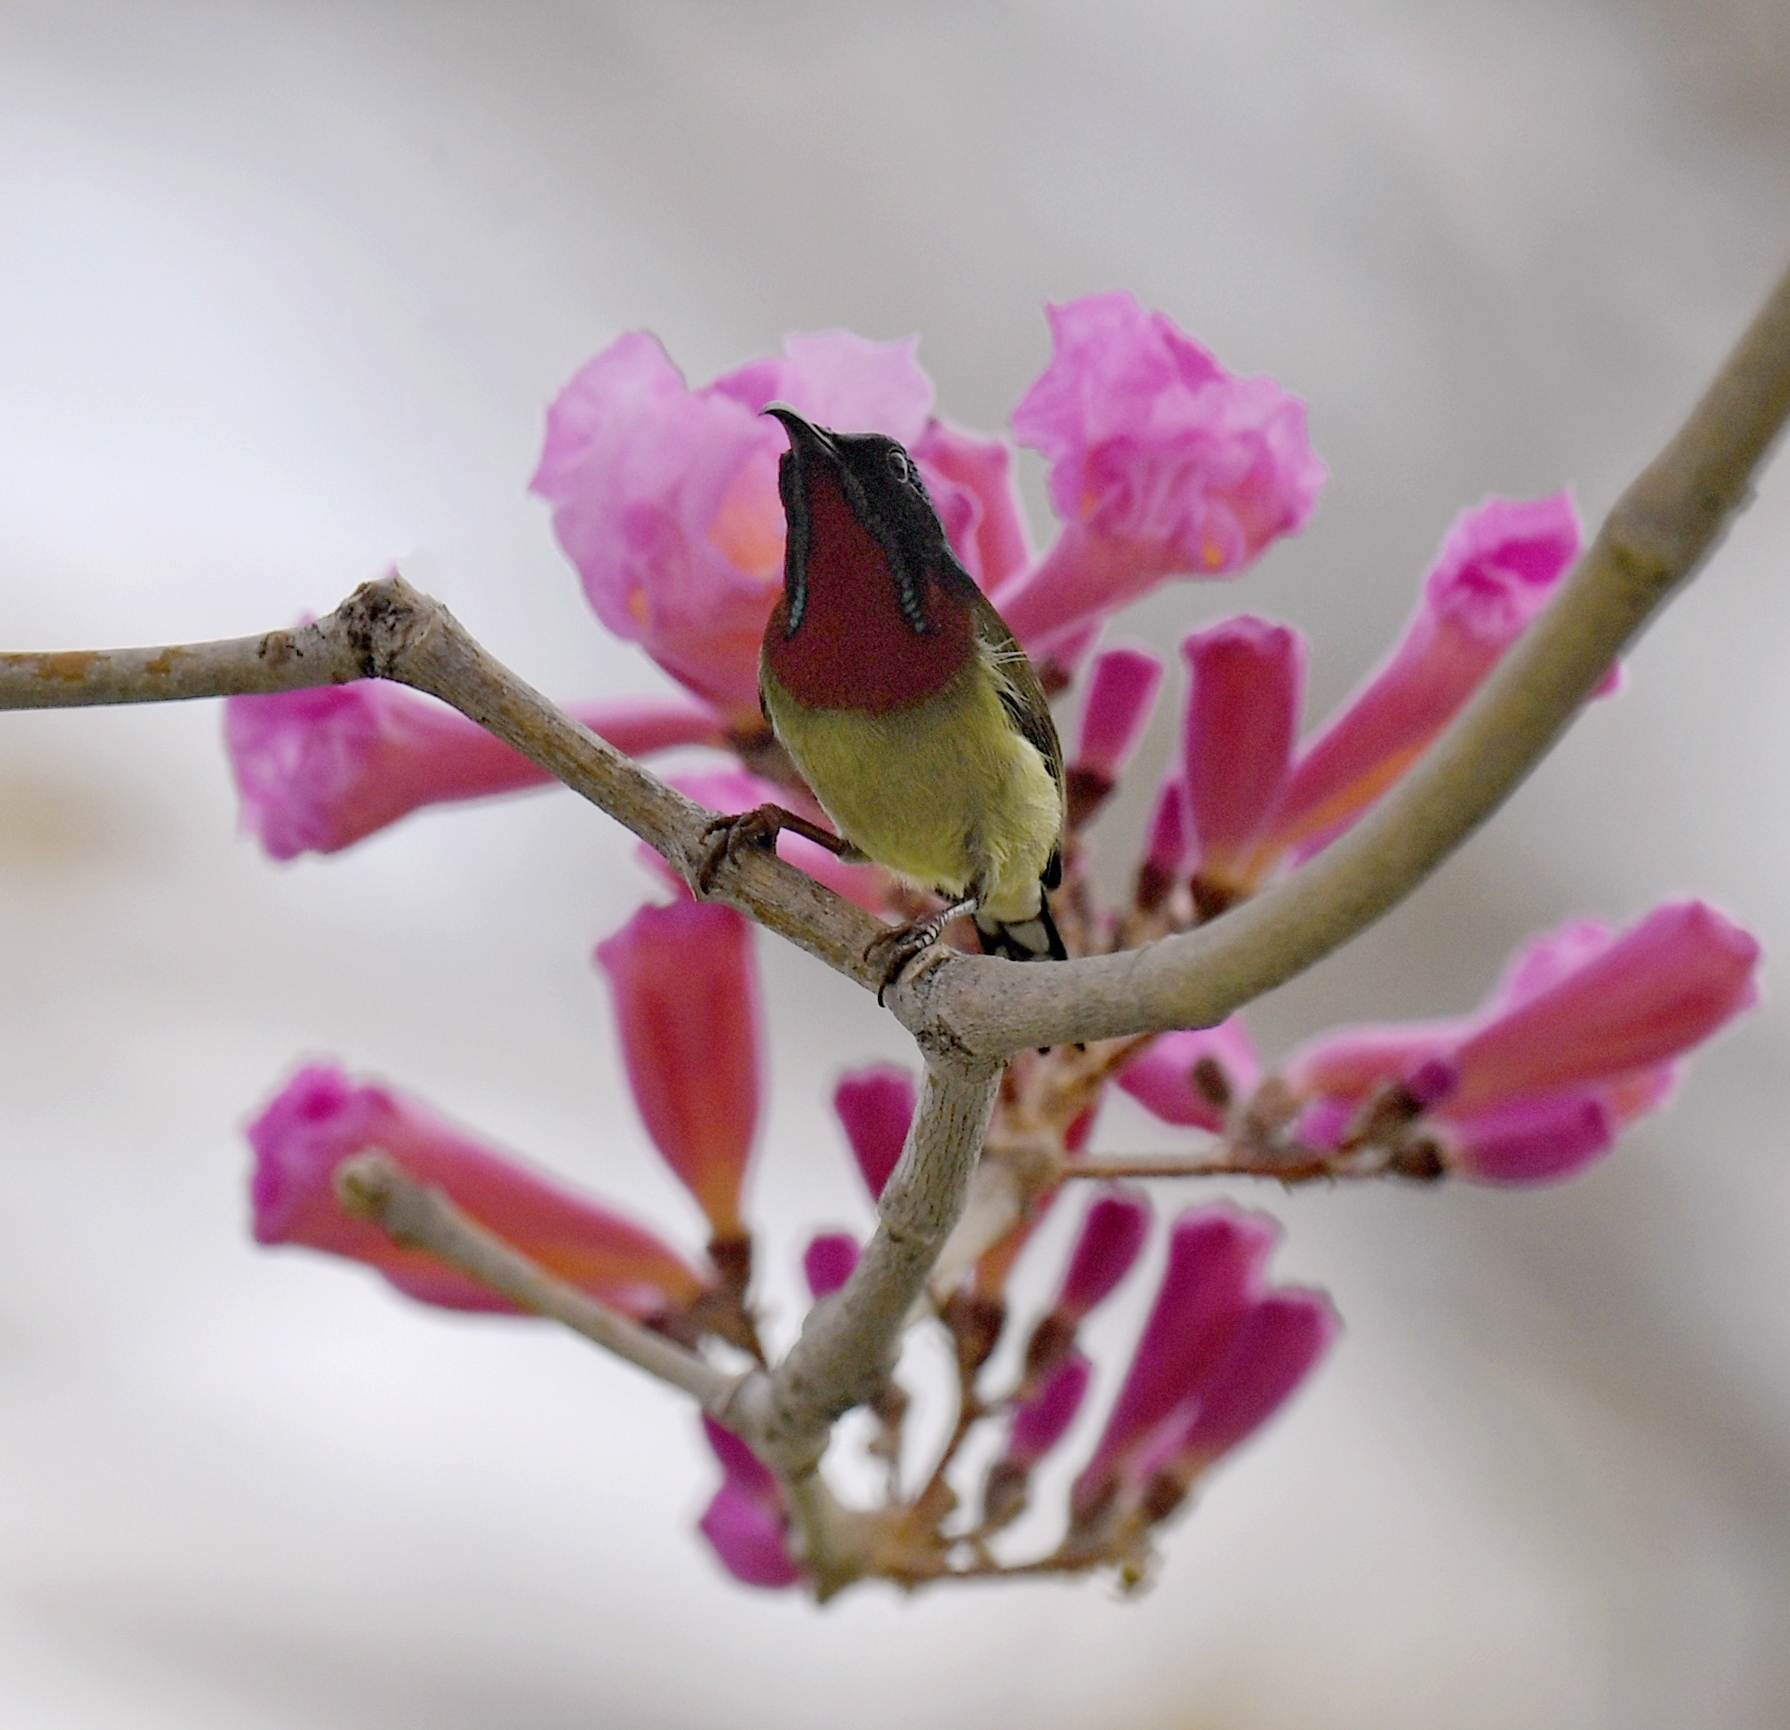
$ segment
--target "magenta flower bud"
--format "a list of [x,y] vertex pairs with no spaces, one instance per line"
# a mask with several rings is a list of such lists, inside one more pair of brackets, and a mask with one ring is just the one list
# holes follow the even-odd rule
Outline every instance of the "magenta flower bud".
[[787,1518],[781,1485],[744,1442],[706,1415],[702,1418],[704,1433],[723,1468],[724,1480],[698,1523],[725,1569],[744,1584],[769,1589],[785,1588],[798,1582],[801,1575],[786,1546]]
[[[551,778],[520,754],[464,716],[429,698],[374,679],[334,687],[231,697],[224,706],[225,740],[241,802],[241,824],[275,860],[342,850],[424,805],[485,797],[549,783]],[[643,755],[681,745],[723,745],[726,729],[714,710],[683,696],[567,706],[576,717],[627,755]]]
[[893,1064],[877,1064],[845,1073],[835,1088],[833,1103],[861,1173],[873,1199],[879,1198],[901,1155],[917,1103],[915,1080],[907,1070]]
[[1030,564],[1031,551],[1013,471],[1013,448],[1002,438],[980,436],[932,418],[912,449],[951,545],[970,574],[987,593]]
[[1261,1065],[1252,1039],[1240,1016],[1233,1016],[1214,1028],[1173,1032],[1156,1038],[1118,1074],[1117,1084],[1154,1115],[1167,1122],[1223,1133],[1231,1104],[1252,1094],[1261,1079]]
[[1172,774],[1160,789],[1146,835],[1145,855],[1139,869],[1135,893],[1137,906],[1145,912],[1153,912],[1167,899],[1185,867],[1190,848],[1185,787],[1179,774]]
[[1425,583],[1421,600],[1398,646],[1299,753],[1267,840],[1276,853],[1309,854],[1346,828],[1404,772],[1462,707],[1549,598],[1577,555],[1581,535],[1570,498],[1565,492],[1529,502],[1493,498],[1457,518]]
[[610,979],[622,1049],[638,1109],[654,1144],[705,1213],[718,1241],[744,1237],[740,1193],[757,1123],[761,1069],[758,993],[750,924],[730,908],[684,901],[669,906],[643,906],[623,928],[597,947],[596,956]]
[[1160,659],[1147,650],[1118,646],[1097,656],[1089,670],[1078,746],[1070,770],[1097,778],[1109,788],[1122,774],[1143,733],[1164,672]]
[[1303,692],[1306,646],[1297,631],[1242,615],[1187,637],[1181,647],[1191,676],[1184,739],[1183,770],[1197,856],[1195,901],[1207,915],[1252,892],[1274,859],[1256,845],[1281,796],[1289,770]]
[[[668,783],[698,802],[722,814],[737,814],[767,803],[782,805],[826,828],[829,822],[819,807],[783,788],[735,766],[666,776]],[[887,903],[889,879],[877,865],[848,863],[824,847],[788,830],[778,832],[776,844],[778,856],[868,912],[879,913]],[[682,887],[682,879],[670,872],[670,878]]]
[[804,1274],[812,1296],[817,1299],[829,1295],[843,1287],[856,1267],[860,1254],[859,1244],[850,1233],[819,1233],[809,1241],[803,1256]]
[[782,399],[825,426],[884,432],[911,446],[925,430],[933,387],[913,360],[913,340],[880,345],[837,331],[787,338],[782,357],[758,359],[698,390],[690,390],[655,338],[642,331],[623,336],[579,371],[549,410],[545,448],[531,488],[552,505],[556,537],[579,571],[587,597],[603,623],[618,636],[639,643],[662,667],[736,723],[758,724],[757,665],[760,636],[781,588],[784,525],[775,482],[784,433],[759,413],[769,400]]
[[1131,295],[1118,291],[1047,308],[1054,346],[1053,360],[1012,414],[1018,442],[1041,450],[1050,465],[1049,492],[1064,529],[1039,564],[995,594],[996,605],[1027,649],[1042,650],[1087,620],[1105,616],[1175,574],[1216,577],[1243,570],[1275,537],[1298,530],[1309,514],[1325,475],[1306,438],[1304,405],[1266,377],[1236,378],[1160,313],[1147,312]]
[[353,1083],[339,1068],[313,1064],[299,1071],[246,1131],[256,1159],[250,1186],[255,1241],[265,1245],[298,1244],[366,1263],[413,1299],[449,1308],[516,1313],[507,1301],[421,1252],[400,1248],[373,1224],[343,1209],[334,1191],[335,1172],[343,1162],[363,1153],[386,1154],[414,1178],[443,1192],[459,1209],[560,1279],[639,1318],[686,1308],[706,1289],[702,1277],[651,1232],[448,1125],[405,1097],[373,1085]]
[[1148,1199],[1139,1191],[1116,1185],[1088,1206],[1053,1311],[1075,1325],[1107,1298],[1130,1270],[1147,1239],[1151,1215]]
[[1016,1408],[1011,1421],[1004,1457],[1029,1470],[1057,1446],[1080,1412],[1090,1381],[1093,1366],[1080,1352],[1072,1352],[1053,1370],[1037,1393]]
[[1295,1288],[1280,1288],[1259,1299],[1243,1321],[1228,1359],[1210,1379],[1185,1419],[1178,1415],[1148,1452],[1162,1460],[1145,1462],[1146,1469],[1165,1470],[1181,1488],[1266,1423],[1302,1383],[1323,1356],[1341,1326],[1335,1310],[1323,1293]]
[[1100,1505],[1124,1468],[1162,1422],[1186,1401],[1200,1396],[1228,1359],[1247,1313],[1261,1294],[1265,1265],[1279,1230],[1270,1219],[1221,1203],[1183,1213],[1171,1227],[1167,1265],[1158,1294],[1101,1440],[1073,1489],[1072,1505],[1081,1518]]

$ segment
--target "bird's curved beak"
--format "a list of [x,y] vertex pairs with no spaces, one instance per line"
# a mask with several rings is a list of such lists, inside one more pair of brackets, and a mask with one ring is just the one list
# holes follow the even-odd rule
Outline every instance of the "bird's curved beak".
[[786,403],[774,401],[767,404],[761,412],[779,420],[786,430],[792,450],[818,452],[837,462],[838,453],[829,432],[815,425]]

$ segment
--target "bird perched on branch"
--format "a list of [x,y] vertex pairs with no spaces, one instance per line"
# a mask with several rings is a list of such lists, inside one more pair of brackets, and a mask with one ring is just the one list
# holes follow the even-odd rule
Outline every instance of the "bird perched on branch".
[[[1059,882],[1065,810],[1062,751],[1039,679],[1010,631],[954,555],[916,466],[899,442],[880,434],[841,434],[817,426],[782,403],[765,409],[784,425],[791,444],[780,463],[779,486],[787,521],[784,593],[767,625],[760,659],[760,696],[766,718],[849,849],[946,898],[943,911],[888,934],[890,978],[954,918],[971,913],[984,951],[1018,960],[1065,958],[1044,892]],[[841,850],[839,842],[773,806],[748,815],[758,837],[787,826]]]

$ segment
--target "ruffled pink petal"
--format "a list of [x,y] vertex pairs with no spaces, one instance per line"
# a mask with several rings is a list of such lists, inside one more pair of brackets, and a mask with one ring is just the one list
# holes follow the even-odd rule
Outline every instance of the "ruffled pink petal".
[[621,1044],[637,1106],[657,1149],[702,1208],[719,1240],[745,1234],[738,1203],[757,1122],[761,1069],[758,992],[750,925],[739,913],[715,904],[679,903],[643,907],[595,952],[611,983]]
[[[425,805],[491,796],[551,782],[545,772],[474,722],[429,698],[375,680],[313,690],[232,697],[224,706],[225,739],[241,801],[241,825],[275,859],[339,851]],[[683,745],[724,745],[726,727],[714,709],[686,697],[667,697],[567,705],[568,712],[625,754],[642,755]]]
[[1461,1074],[1461,1088],[1448,1104],[1456,1115],[1506,1099],[1613,1078],[1669,1061],[1706,1039],[1758,999],[1756,975],[1761,950],[1755,938],[1706,904],[1692,901],[1661,906],[1579,965],[1490,1021],[1459,1044],[1451,1055]]
[[444,1307],[508,1312],[512,1305],[422,1253],[398,1248],[381,1230],[342,1209],[333,1188],[336,1169],[346,1160],[363,1153],[387,1154],[415,1178],[444,1192],[463,1212],[567,1282],[638,1317],[686,1307],[705,1289],[702,1277],[655,1235],[607,1208],[577,1195],[509,1156],[469,1137],[402,1096],[370,1084],[357,1084],[333,1066],[312,1065],[300,1070],[246,1130],[256,1160],[250,1184],[254,1237],[262,1244],[299,1244],[369,1264],[409,1296]]
[[817,1299],[843,1288],[856,1266],[861,1252],[857,1241],[850,1233],[823,1233],[812,1238],[804,1251],[803,1260],[804,1274],[812,1296]]
[[1012,447],[1003,439],[975,434],[933,418],[912,448],[954,551],[985,592],[991,592],[1031,562],[1031,551],[1013,471]]
[[[1260,1082],[1262,1071],[1254,1043],[1241,1016],[1233,1016],[1214,1028],[1180,1031],[1159,1036],[1118,1074],[1117,1084],[1160,1120],[1200,1128],[1215,1134],[1224,1131],[1227,1100],[1246,1098]],[[1221,1082],[1227,1099],[1216,1098],[1217,1089],[1200,1085],[1202,1077]]]
[[833,1103],[861,1173],[873,1199],[879,1198],[902,1153],[917,1101],[917,1087],[910,1072],[893,1064],[876,1064],[845,1073],[836,1086]]
[[1184,733],[1183,768],[1197,853],[1199,882],[1221,903],[1252,891],[1272,860],[1272,855],[1257,856],[1256,843],[1280,799],[1289,771],[1303,693],[1306,645],[1296,631],[1245,615],[1189,635],[1181,645],[1191,677]]
[[739,724],[757,721],[757,655],[764,625],[780,591],[784,524],[775,479],[784,434],[759,414],[766,402],[780,396],[823,424],[850,430],[881,430],[910,443],[924,429],[932,386],[913,361],[913,343],[874,344],[841,331],[790,337],[783,357],[750,363],[705,389],[690,391],[655,338],[639,331],[620,338],[577,373],[550,409],[543,457],[530,486],[553,506],[554,533],[577,568],[594,611],[614,634],[641,644],[662,667]]
[[1581,536],[1570,496],[1565,492],[1529,502],[1494,498],[1462,514],[1450,530],[1398,647],[1300,751],[1270,833],[1275,851],[1311,852],[1348,826],[1404,772],[1465,703],[1548,599],[1576,556]]
[[1042,451],[1050,465],[1049,492],[1065,529],[1041,563],[996,594],[996,604],[1027,649],[1045,649],[1059,633],[1091,617],[1103,616],[1173,575],[1219,576],[1243,569],[1275,538],[1304,524],[1325,475],[1306,438],[1304,406],[1267,377],[1235,378],[1169,321],[1121,291],[1046,308],[1053,334],[1053,360],[1013,413],[1017,439]]

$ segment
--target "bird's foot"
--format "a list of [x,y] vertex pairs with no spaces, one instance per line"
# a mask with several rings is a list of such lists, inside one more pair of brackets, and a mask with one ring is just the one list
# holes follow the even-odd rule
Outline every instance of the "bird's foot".
[[938,943],[946,926],[955,918],[974,912],[979,902],[972,898],[954,903],[926,917],[884,930],[867,945],[864,958],[874,967],[881,965],[883,972],[877,995],[878,1007],[883,1005],[885,994],[911,962],[927,949]]
[[851,851],[847,842],[787,809],[769,802],[742,813],[718,816],[705,827],[702,839],[706,851],[695,872],[694,886],[699,896],[707,897],[722,864],[734,860],[741,849],[774,849],[777,833],[786,830],[796,833],[843,857]]

